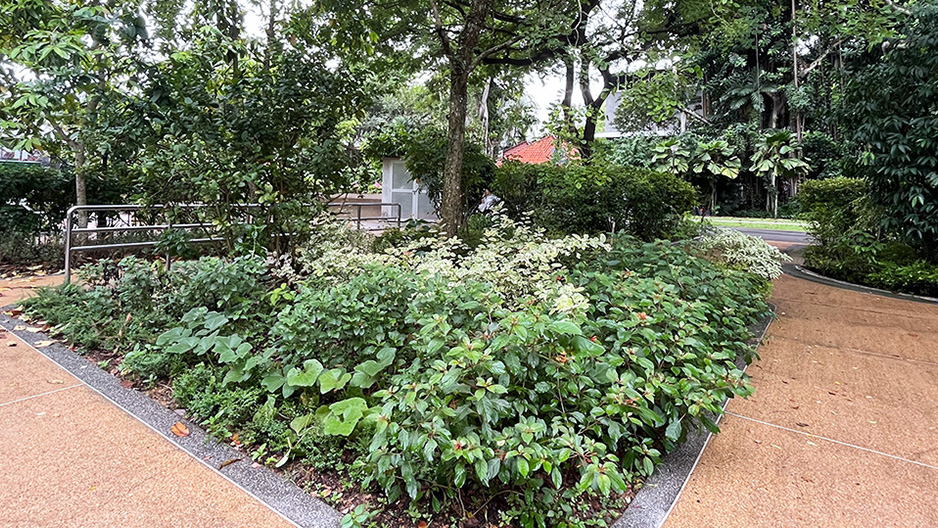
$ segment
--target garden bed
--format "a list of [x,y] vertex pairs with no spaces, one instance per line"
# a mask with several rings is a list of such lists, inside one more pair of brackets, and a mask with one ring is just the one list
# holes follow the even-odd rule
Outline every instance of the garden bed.
[[752,354],[747,327],[768,313],[766,279],[710,262],[672,244],[585,237],[548,239],[535,230],[501,219],[475,250],[422,237],[376,254],[367,240],[345,232],[327,234],[290,266],[246,257],[227,262],[215,259],[178,263],[168,272],[155,263],[126,258],[119,266],[105,262],[85,272],[90,289],[71,286],[45,291],[25,304],[29,313],[45,319],[59,335],[83,348],[109,354],[94,357],[129,382],[182,409],[213,436],[236,445],[258,463],[278,468],[302,487],[346,513],[346,526],[409,526],[422,521],[438,526],[583,526],[615,520],[631,499],[634,484],[651,474],[661,458],[699,428],[717,429],[712,419],[725,399],[752,391],[734,359]]

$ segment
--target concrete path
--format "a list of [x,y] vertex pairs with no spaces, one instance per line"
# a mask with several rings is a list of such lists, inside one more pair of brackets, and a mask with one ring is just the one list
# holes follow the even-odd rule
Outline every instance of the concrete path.
[[803,231],[788,231],[764,229],[746,228],[731,228],[752,236],[759,237],[771,242],[781,242],[791,244],[806,245],[812,243],[812,237]]
[[[0,329],[0,528],[69,527],[283,527],[294,526],[254,498],[112,404],[23,341]],[[62,280],[60,276],[29,280],[0,281],[0,305],[7,305],[31,294],[34,287]]]
[[[847,527],[851,528],[938,527],[938,306],[853,292],[785,276],[776,281],[772,300],[777,306],[778,320],[773,323],[760,350],[761,359],[748,368],[757,393],[748,400],[731,400],[719,434],[712,439],[664,527],[669,528]],[[792,240],[778,246],[799,245]]]

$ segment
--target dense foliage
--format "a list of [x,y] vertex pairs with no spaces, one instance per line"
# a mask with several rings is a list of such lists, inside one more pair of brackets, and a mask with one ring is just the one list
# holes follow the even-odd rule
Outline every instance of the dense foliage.
[[866,192],[867,183],[860,179],[833,178],[826,180],[806,182],[799,198],[806,218],[811,222],[810,232],[817,243],[805,249],[805,261],[808,266],[824,274],[840,279],[886,289],[933,296],[938,294],[938,265],[928,261],[916,248],[906,243],[904,238],[882,229],[883,210],[873,205]]
[[510,161],[502,164],[496,172],[491,190],[504,201],[507,213],[517,218],[529,213],[536,224],[556,233],[596,233],[614,231],[623,231],[644,240],[669,237],[675,233],[685,214],[691,210],[696,201],[696,193],[690,184],[671,174],[632,167],[595,163],[586,165],[577,163],[533,165]]
[[[260,458],[281,465],[294,458],[318,466],[335,459],[364,485],[377,484],[390,500],[414,500],[426,516],[454,514],[456,519],[487,505],[500,511],[500,520],[530,526],[584,526],[594,499],[612,500],[645,475],[696,426],[715,428],[707,413],[719,414],[722,400],[751,390],[734,360],[752,354],[747,327],[766,314],[764,278],[711,263],[669,243],[643,243],[627,236],[546,238],[541,231],[497,216],[479,248],[468,250],[455,240],[427,239],[376,254],[367,239],[338,230],[322,235],[333,244],[313,244],[292,270],[246,257],[227,264],[216,258],[178,264],[170,270],[134,258],[86,270],[91,289],[70,286],[46,291],[25,303],[29,312],[43,317],[71,341],[121,352],[123,369],[143,380],[171,379],[176,399],[218,436],[238,432]],[[272,283],[262,279],[269,272],[282,277]]]
[[938,170],[935,153],[938,143],[938,120],[934,110],[938,102],[938,7],[935,2],[927,2],[913,6],[900,30],[901,34],[885,43],[883,57],[858,71],[847,86],[847,123],[854,132],[854,140],[862,149],[861,173],[868,181],[871,201],[883,208],[882,226],[917,246],[933,260],[938,260]]

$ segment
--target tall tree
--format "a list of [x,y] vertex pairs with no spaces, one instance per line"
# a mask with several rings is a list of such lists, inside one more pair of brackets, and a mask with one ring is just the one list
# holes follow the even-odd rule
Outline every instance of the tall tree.
[[[74,166],[77,205],[87,204],[87,161],[89,156],[102,154],[108,146],[96,143],[94,131],[109,103],[120,99],[135,82],[135,54],[146,41],[147,33],[136,1],[100,3],[58,2],[50,0],[16,0],[0,2],[0,122],[3,142],[15,148],[47,150],[62,157]],[[87,214],[81,214],[78,219],[81,226],[87,225]]]
[[[446,69],[448,76],[448,92],[447,141],[441,214],[447,235],[455,235],[462,219],[463,192],[461,178],[464,153],[471,76],[485,64],[527,66],[557,55],[561,42],[570,42],[580,24],[586,21],[583,17],[584,4],[568,0],[523,1],[491,0],[407,0],[403,2],[386,0],[366,1],[325,0],[323,7],[338,27],[343,41],[365,38],[363,42],[365,48],[378,48],[393,43],[405,45],[412,55],[423,58],[423,69],[435,64]],[[588,0],[585,4],[592,5],[599,0]]]

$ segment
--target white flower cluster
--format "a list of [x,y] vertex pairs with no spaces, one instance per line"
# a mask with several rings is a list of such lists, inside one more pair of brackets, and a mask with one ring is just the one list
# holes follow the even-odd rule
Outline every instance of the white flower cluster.
[[791,257],[783,253],[760,238],[750,236],[736,230],[719,228],[714,228],[699,240],[698,248],[706,253],[708,258],[724,263],[729,266],[747,271],[769,280],[779,277],[782,273],[782,263],[791,261]]

